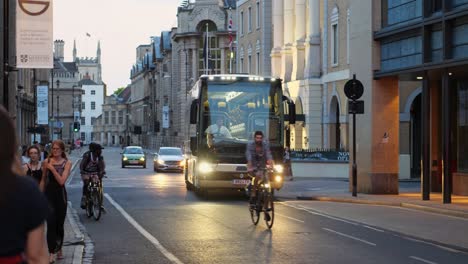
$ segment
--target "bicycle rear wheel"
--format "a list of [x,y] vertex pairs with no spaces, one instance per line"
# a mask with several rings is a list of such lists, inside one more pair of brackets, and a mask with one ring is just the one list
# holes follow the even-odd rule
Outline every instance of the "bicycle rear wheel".
[[[271,229],[273,225],[274,221],[274,199],[272,194],[271,193],[267,195],[266,194],[264,206],[265,214],[265,222],[268,228]],[[268,217],[267,215],[268,213]]]
[[92,208],[93,214],[94,219],[97,221],[100,219],[101,213],[101,209],[102,201],[99,192],[96,190],[95,189],[92,193],[92,198],[93,204]]

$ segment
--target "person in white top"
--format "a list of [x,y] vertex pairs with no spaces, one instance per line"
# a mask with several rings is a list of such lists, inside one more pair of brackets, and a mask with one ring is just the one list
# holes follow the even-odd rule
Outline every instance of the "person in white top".
[[219,116],[218,116],[216,120],[216,123],[209,126],[205,131],[207,135],[207,142],[210,149],[213,145],[213,139],[218,138],[232,138],[232,136],[229,130],[225,125],[224,127],[224,121],[223,117]]

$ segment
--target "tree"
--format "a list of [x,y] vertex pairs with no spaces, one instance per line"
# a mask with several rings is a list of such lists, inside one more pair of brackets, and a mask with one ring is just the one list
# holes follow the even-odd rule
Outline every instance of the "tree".
[[125,88],[126,87],[121,87],[116,90],[114,92],[115,95],[120,95],[120,94]]

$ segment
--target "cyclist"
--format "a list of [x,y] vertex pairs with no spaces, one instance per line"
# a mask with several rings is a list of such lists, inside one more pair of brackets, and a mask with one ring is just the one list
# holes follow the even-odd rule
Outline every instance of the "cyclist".
[[265,168],[273,166],[273,160],[269,144],[264,138],[262,131],[256,131],[254,134],[254,140],[247,143],[246,153],[247,163],[248,172],[255,172],[255,176],[252,180],[252,189],[250,193],[250,206],[254,207],[255,205],[258,185],[260,181],[265,175]]
[[105,164],[104,159],[102,155],[102,149],[104,149],[100,144],[96,143],[90,143],[89,147],[89,151],[85,152],[83,155],[82,160],[80,164],[80,172],[83,184],[81,204],[80,205],[82,209],[86,209],[87,194],[88,190],[87,189],[88,182],[92,174],[97,174],[102,184],[102,178],[105,173]]

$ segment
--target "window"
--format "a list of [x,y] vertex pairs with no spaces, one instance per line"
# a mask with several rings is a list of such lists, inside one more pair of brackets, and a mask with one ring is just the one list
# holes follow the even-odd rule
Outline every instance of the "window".
[[248,69],[248,73],[251,74],[251,69],[252,61],[252,57],[250,54],[248,57],[248,67],[247,65]]
[[91,117],[91,125],[94,125],[92,126],[96,125],[96,117]]
[[95,133],[93,132],[91,132],[91,141],[94,141],[95,139]]
[[85,110],[85,102],[82,102],[82,110]]
[[105,125],[109,124],[109,112],[107,111],[105,112],[104,113],[104,123]]
[[244,73],[244,58],[241,58],[240,61],[240,66],[239,64],[240,69],[240,73]]
[[337,66],[338,64],[338,24],[333,24],[332,27],[332,66]]
[[244,33],[244,14],[242,10],[240,13],[240,34],[243,35]]
[[84,125],[82,126],[86,125],[86,122],[85,117],[81,117],[81,125]]
[[248,32],[251,32],[252,30],[252,11],[250,6],[248,9]]
[[85,142],[84,141],[86,140],[86,136],[85,132],[81,132],[80,135],[81,141]]
[[95,110],[96,108],[96,104],[93,100],[91,103],[91,110]]
[[121,109],[118,114],[118,118],[120,126],[122,123],[123,125],[123,112]]
[[112,125],[116,124],[116,111],[112,111],[111,114],[111,123]]
[[256,74],[259,75],[260,75],[260,54],[258,51],[256,54]]
[[260,27],[260,4],[257,0],[256,5],[256,28],[259,29]]
[[82,89],[82,95],[85,95],[86,94],[84,89],[83,91]]
[[95,95],[96,93],[96,91],[95,90],[91,90],[91,95]]
[[331,63],[332,67],[338,66],[339,46],[339,30],[338,25],[339,15],[338,8],[339,7],[335,6],[332,11],[331,18],[330,16],[331,28],[331,58]]
[[457,136],[457,158],[458,172],[468,172],[468,137],[465,136],[468,134],[468,81],[460,81],[458,86],[457,97],[457,126],[456,130]]

